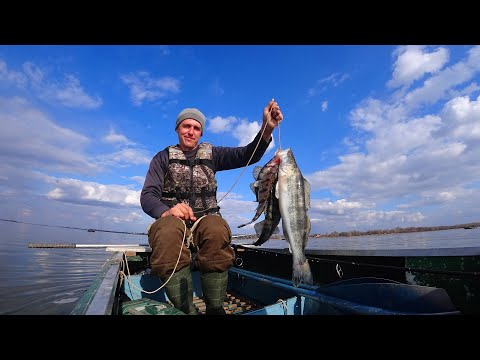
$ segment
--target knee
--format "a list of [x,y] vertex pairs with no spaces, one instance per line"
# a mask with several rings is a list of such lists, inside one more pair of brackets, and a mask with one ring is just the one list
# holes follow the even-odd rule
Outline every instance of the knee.
[[181,236],[185,233],[185,224],[179,219],[173,216],[165,216],[167,217],[157,219],[151,226],[148,232],[148,237],[150,244],[156,243],[159,239],[170,238],[175,237],[175,233]]
[[231,237],[231,230],[228,224],[221,216],[217,215],[209,215],[200,221],[198,230],[202,233],[215,234],[214,238],[216,238],[230,241]]

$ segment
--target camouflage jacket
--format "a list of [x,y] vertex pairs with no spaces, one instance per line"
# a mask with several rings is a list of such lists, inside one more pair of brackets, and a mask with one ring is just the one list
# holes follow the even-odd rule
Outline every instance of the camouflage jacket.
[[190,205],[197,217],[201,216],[205,213],[217,212],[218,208],[216,199],[217,183],[212,163],[212,145],[208,143],[200,143],[195,157],[189,160],[185,156],[183,151],[177,146],[172,146],[168,147],[169,161],[168,169],[164,181],[164,188],[162,194],[161,201],[170,207],[172,207],[178,203],[183,202]]
[[[207,190],[212,192],[217,187],[215,178],[210,172],[214,174],[219,171],[234,169],[244,167],[250,159],[250,164],[254,164],[260,160],[267,149],[270,142],[260,139],[260,131],[255,138],[247,146],[233,147],[226,147],[207,145],[211,150],[211,155],[212,167],[204,165],[204,169],[209,175],[203,174],[202,167],[198,165],[193,167],[194,191],[201,189],[206,178],[213,179],[212,184],[208,185]],[[169,146],[157,153],[151,160],[140,197],[140,201],[143,211],[157,220],[165,210],[166,212],[173,204],[167,204],[161,199],[171,200],[177,196],[165,196],[165,182],[170,171],[170,150],[172,146]],[[193,150],[184,153],[184,159],[195,161],[200,161],[195,159],[207,156],[198,154],[199,150],[205,146],[200,143],[198,147]],[[191,180],[191,171],[189,166],[181,166],[182,170],[188,172],[184,176]],[[196,206],[204,207],[201,198],[195,199]],[[169,185],[168,193],[175,189],[175,186]],[[202,176],[202,180],[194,180],[197,175]],[[183,180],[179,182],[187,189]],[[204,214],[200,213],[195,216],[201,216]],[[173,147],[179,149],[178,145]],[[189,186],[187,192],[191,191]],[[191,202],[188,198],[187,203]]]

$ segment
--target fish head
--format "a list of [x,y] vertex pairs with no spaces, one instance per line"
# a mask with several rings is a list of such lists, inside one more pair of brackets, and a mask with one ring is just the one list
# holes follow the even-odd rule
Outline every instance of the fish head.
[[268,161],[268,163],[264,165],[263,169],[260,171],[265,174],[268,173],[276,173],[281,162],[281,160],[279,156],[275,153],[274,157]]
[[285,173],[289,173],[294,170],[293,169],[297,167],[297,165],[292,151],[291,148],[286,148],[288,149],[278,150],[277,154],[280,160],[280,166],[281,172]]
[[278,149],[276,153],[276,155],[280,160],[280,162],[286,162],[293,158],[293,153],[290,147],[285,149]]

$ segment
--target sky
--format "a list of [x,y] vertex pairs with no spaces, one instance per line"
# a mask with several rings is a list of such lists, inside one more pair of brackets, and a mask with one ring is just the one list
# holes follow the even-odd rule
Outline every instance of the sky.
[[279,105],[285,118],[273,134],[272,144],[260,161],[247,167],[217,173],[219,205],[234,234],[254,234],[253,224],[237,228],[253,218],[257,205],[250,187],[254,167],[265,165],[279,148],[290,148],[304,177],[311,185],[309,216],[312,225],[311,234],[406,227],[452,225],[480,221],[480,46],[333,45],[0,45],[0,218],[32,223],[144,233],[154,219],[143,212],[139,200],[142,187],[152,157],[167,146],[179,143],[174,127],[177,115],[185,107],[196,107],[206,115],[206,127],[201,140],[217,146],[244,146],[260,131],[263,110],[272,97]]

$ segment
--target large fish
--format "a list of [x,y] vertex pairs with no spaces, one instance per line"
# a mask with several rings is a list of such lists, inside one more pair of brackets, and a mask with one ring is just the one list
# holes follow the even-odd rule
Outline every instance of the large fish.
[[254,179],[256,180],[251,186],[251,187],[257,198],[258,204],[255,214],[252,220],[250,222],[237,226],[240,228],[252,223],[257,220],[264,211],[267,204],[267,201],[270,196],[271,192],[276,181],[279,167],[279,158],[276,153],[275,156],[262,167],[257,166],[254,170]]
[[293,153],[290,148],[283,150],[278,150],[276,154],[280,159],[275,195],[278,198],[284,236],[289,245],[290,252],[292,253],[293,267],[292,284],[297,287],[301,282],[308,284],[313,284],[313,279],[310,267],[307,259],[305,255],[305,250],[310,232],[311,226],[309,217],[307,212],[310,205],[310,185],[303,176],[295,160]]

